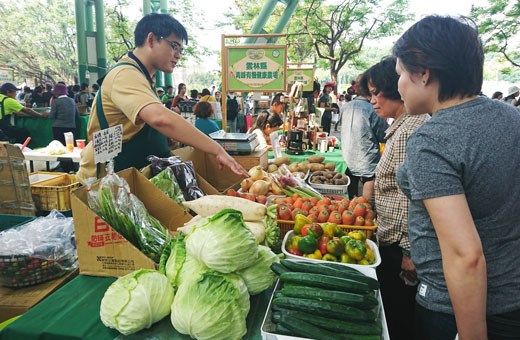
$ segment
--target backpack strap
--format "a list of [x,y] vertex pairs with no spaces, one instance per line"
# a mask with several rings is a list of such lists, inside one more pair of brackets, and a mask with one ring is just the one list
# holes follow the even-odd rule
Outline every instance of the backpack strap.
[[4,104],[5,100],[6,100],[10,97],[5,96],[0,103],[1,111],[1,115],[0,120],[3,120],[4,119],[5,111]]

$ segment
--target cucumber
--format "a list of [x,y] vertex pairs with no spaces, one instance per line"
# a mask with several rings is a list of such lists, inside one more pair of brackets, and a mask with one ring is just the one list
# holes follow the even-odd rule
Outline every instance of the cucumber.
[[292,336],[293,334],[292,332],[281,324],[279,323],[278,322],[275,326],[275,333],[278,334]]
[[[366,294],[364,295],[353,293],[334,291],[311,287],[289,285],[291,286],[285,286],[281,291],[282,295],[289,297],[302,298],[337,303],[355,307],[361,309],[372,309],[373,307],[378,305],[378,301],[370,294]],[[277,290],[275,293],[275,297],[280,297]]]
[[319,340],[325,340],[338,339],[337,334],[328,331],[320,328],[307,322],[289,316],[283,315],[281,319],[279,324],[297,336],[301,337],[314,339]]
[[361,321],[352,322],[314,315],[303,312],[291,310],[284,310],[275,313],[276,317],[273,313],[273,322],[279,323],[283,315],[299,319],[306,322],[314,325],[337,333],[363,335],[381,335],[382,331],[382,325],[375,322],[359,322]]
[[367,276],[356,270],[351,271],[349,266],[341,266],[335,265],[335,268],[330,267],[325,264],[319,264],[306,262],[296,261],[290,261],[285,259],[280,261],[283,266],[294,272],[299,272],[321,274],[331,276],[348,279],[361,282],[368,284],[371,289],[379,289],[379,282],[375,279]]
[[373,311],[363,310],[356,308],[335,303],[300,298],[281,297],[273,299],[273,306],[280,308],[292,310],[296,310],[312,314],[313,315],[321,315],[350,320],[365,321],[374,321],[376,317],[375,313]]
[[282,281],[294,284],[340,291],[350,292],[364,294],[373,290],[365,283],[357,281],[340,278],[319,274],[305,273],[291,272],[281,273],[280,278]]
[[278,275],[282,275],[281,274],[286,272],[290,272],[290,270],[286,267],[279,263],[275,262],[273,262],[270,267],[272,271]]

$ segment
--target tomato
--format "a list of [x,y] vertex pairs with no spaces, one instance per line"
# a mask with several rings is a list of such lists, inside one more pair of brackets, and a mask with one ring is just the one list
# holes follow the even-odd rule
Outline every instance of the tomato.
[[283,199],[285,200],[284,201],[289,204],[293,205],[294,203],[294,199],[293,201],[292,197],[287,197]]
[[299,194],[295,193],[292,195],[292,199],[295,200],[296,200],[300,198]]
[[314,207],[319,201],[319,199],[315,197],[311,197],[310,200],[310,201],[313,205]]
[[303,200],[300,198],[298,198],[294,201],[293,206],[296,208],[300,209],[302,206]]
[[281,220],[291,220],[292,218],[291,210],[289,210],[289,208],[287,205],[281,204],[277,206],[277,218]]
[[318,206],[327,205],[327,206],[331,204],[331,200],[329,198],[325,197],[324,197],[315,205]]
[[309,213],[305,211],[297,208],[294,208],[291,213],[291,220],[295,220],[296,215],[301,214],[305,216]]
[[304,201],[302,204],[301,209],[306,211],[310,211],[314,206],[313,205],[310,201]]
[[364,226],[365,221],[364,217],[360,216],[357,216],[355,221],[354,224],[356,226]]
[[342,214],[342,221],[344,225],[353,225],[355,221],[355,218],[351,210],[345,210]]
[[309,215],[313,214],[317,216],[318,216],[320,211],[318,207],[314,206],[316,207],[312,207],[309,211]]
[[327,222],[329,217],[329,212],[325,210],[321,210],[319,213],[318,218],[318,222],[323,223],[323,222]]
[[311,224],[306,224],[302,229],[302,235],[305,236],[310,235],[316,238],[316,239],[320,238],[323,234],[323,230],[321,226],[317,223],[313,223]]
[[302,256],[301,250],[300,252],[298,249],[290,249],[288,252],[293,255]]
[[329,212],[331,211],[329,206],[327,205],[321,205],[316,207],[319,209],[317,210],[321,211],[325,210],[325,211]]
[[336,203],[332,203],[328,206],[330,210],[331,211],[338,211],[338,205]]
[[357,198],[357,202],[360,203],[368,203],[368,201],[365,197],[361,196]]
[[341,224],[342,222],[342,216],[340,212],[336,211],[332,211],[327,221],[332,223]]
[[374,220],[373,219],[365,218],[364,226],[374,226],[375,224]]
[[261,204],[265,204],[267,200],[267,196],[263,195],[259,195],[257,198],[257,202]]
[[309,214],[307,217],[311,222],[316,223],[318,222],[318,216],[314,214]]
[[239,197],[239,195],[237,191],[233,189],[229,189],[227,192],[227,195],[230,196]]
[[340,201],[337,205],[338,209],[337,209],[341,214],[346,210],[348,210],[348,204],[344,203],[346,202]]
[[366,213],[366,205],[362,203],[358,203],[355,207],[353,211],[353,215],[357,217],[360,216],[364,217],[364,216]]
[[364,217],[366,218],[364,219],[369,219],[374,220],[376,217],[376,212],[372,210],[367,210],[367,211]]
[[324,235],[319,239],[318,243],[318,247],[322,255],[325,255],[327,252],[327,243],[332,239],[330,236]]

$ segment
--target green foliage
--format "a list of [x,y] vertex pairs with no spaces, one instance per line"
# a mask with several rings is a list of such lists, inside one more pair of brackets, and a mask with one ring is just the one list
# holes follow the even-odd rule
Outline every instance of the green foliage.
[[[483,41],[484,47],[486,53],[497,52],[515,68],[520,68],[520,41],[518,38],[520,31],[520,2],[507,0],[488,0],[488,5],[480,7],[475,5],[471,10],[470,16],[476,22]],[[506,73],[508,69],[503,69]]]

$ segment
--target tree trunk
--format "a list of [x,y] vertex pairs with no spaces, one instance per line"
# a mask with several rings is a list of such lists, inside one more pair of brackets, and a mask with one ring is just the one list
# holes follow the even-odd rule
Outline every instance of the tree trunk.
[[337,79],[338,81],[338,71],[334,69],[331,67],[330,73],[331,77],[331,81],[336,85],[333,91],[335,95],[336,94],[337,96],[337,93],[339,85]]

